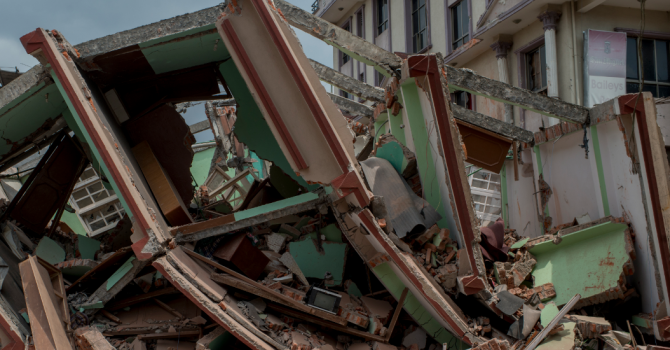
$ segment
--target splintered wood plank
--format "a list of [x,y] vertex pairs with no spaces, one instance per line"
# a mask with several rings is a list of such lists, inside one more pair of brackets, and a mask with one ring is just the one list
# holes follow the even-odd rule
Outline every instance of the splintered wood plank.
[[265,286],[237,272],[208,259],[203,256],[192,251],[184,248],[183,251],[192,257],[208,264],[230,275],[230,277],[228,277],[213,273],[211,277],[214,281],[230,285],[246,291],[255,295],[281,303],[297,310],[308,313],[337,324],[344,325],[347,323],[346,319],[336,315],[314,308],[310,307]]
[[37,258],[30,255],[27,259],[19,264],[20,271],[24,292],[26,296],[26,304],[31,322],[30,324],[34,339],[36,348],[40,349],[73,350],[72,346],[66,334],[64,318],[62,312],[59,308],[59,302],[55,295],[47,269],[41,265]]
[[402,293],[400,298],[398,302],[398,304],[387,329],[386,343],[390,340],[393,330],[397,321],[401,310],[402,310],[406,297],[408,293],[408,288],[405,288]]
[[114,311],[130,306],[146,301],[151,300],[158,296],[170,294],[175,294],[180,293],[175,287],[171,286],[153,292],[147,293],[132,297],[127,298],[116,302],[112,304],[105,307],[106,311]]
[[293,317],[325,327],[329,328],[335,331],[349,334],[369,340],[372,340],[384,343],[387,342],[386,338],[381,336],[372,334],[368,332],[344,326],[344,325],[335,324],[326,321],[318,317],[298,312],[277,304],[272,303],[268,303],[267,307],[290,317]]

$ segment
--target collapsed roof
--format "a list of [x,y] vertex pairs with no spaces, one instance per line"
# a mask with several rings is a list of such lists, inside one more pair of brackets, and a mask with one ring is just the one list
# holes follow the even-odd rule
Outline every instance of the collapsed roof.
[[[2,347],[67,348],[104,345],[129,348],[148,344],[166,349],[183,335],[204,344],[227,334],[237,338],[230,345],[255,349],[376,347],[511,346],[530,350],[544,342],[575,337],[562,331],[600,322],[606,325],[579,337],[586,344],[599,337],[609,345],[616,334],[605,320],[581,320],[575,310],[603,304],[597,316],[609,316],[618,305],[632,306],[631,300],[651,300],[627,313],[658,340],[667,340],[668,246],[666,236],[667,160],[652,98],[647,94],[620,97],[589,110],[444,65],[439,54],[398,57],[282,1],[242,0],[72,46],[59,31],[39,29],[20,38],[25,48],[42,63],[0,89],[0,120],[8,142],[0,152],[3,171],[50,146],[16,195],[5,202],[2,257],[9,271],[1,290]],[[92,253],[84,248],[90,242],[60,224],[67,202],[90,161],[105,187],[117,195],[124,219],[101,237]],[[289,24],[321,39],[389,76],[383,90],[352,80],[307,59]],[[449,103],[449,88],[460,89],[563,120],[561,124],[536,134]],[[502,221],[482,229],[471,193],[465,162],[502,175],[505,187]],[[188,126],[174,105],[207,100],[207,116],[215,147],[205,182],[193,184],[194,131],[207,129]],[[368,104],[355,104],[326,93],[320,78],[366,100]],[[596,155],[575,166],[572,160],[590,147]],[[593,140],[577,147],[588,129]],[[552,157],[553,167],[544,167],[543,157]],[[348,121],[342,114],[368,118]]]

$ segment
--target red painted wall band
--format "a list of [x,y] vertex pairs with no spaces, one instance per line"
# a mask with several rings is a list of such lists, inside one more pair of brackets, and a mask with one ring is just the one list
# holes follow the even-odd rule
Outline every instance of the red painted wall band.
[[[670,273],[670,266],[669,262],[670,252],[660,201],[658,187],[652,153],[644,103],[636,103],[638,94],[630,94],[619,97],[620,109],[623,114],[632,113],[635,111],[639,125],[640,139],[649,189],[655,226],[656,226],[656,236],[661,255],[661,262],[665,279],[665,289],[669,291]],[[637,104],[637,110],[635,110],[635,104]],[[663,298],[663,296],[658,297]]]
[[386,242],[381,235],[372,221],[373,220],[366,215],[370,212],[366,211],[359,212],[358,216],[367,229],[383,247],[386,252],[396,264],[403,272],[408,279],[412,282],[422,295],[449,324],[456,333],[457,336],[470,345],[472,345],[469,339],[465,337],[466,333],[462,330],[447,312],[432,298],[426,294],[419,280],[399,256]]
[[[104,147],[104,144],[94,127],[87,112],[78,97],[71,83],[66,76],[64,68],[59,64],[56,55],[61,53],[52,51],[47,41],[51,39],[45,37],[43,29],[38,28],[34,31],[21,37],[21,41],[28,55],[38,49],[42,50],[65,90],[68,98],[72,103],[76,111],[86,130],[90,136],[103,161],[109,170],[113,179],[117,185],[131,212],[137,219],[144,235],[148,238],[147,232],[150,227],[146,218],[142,215],[138,205],[132,198],[131,191],[124,183],[119,169],[115,167],[111,156]],[[137,250],[134,248],[135,253],[139,259],[147,259],[153,255],[146,253],[137,254]]]
[[283,60],[297,84],[303,97],[307,103],[310,109],[338,162],[342,171],[347,173],[349,162],[346,155],[346,151],[343,148],[329,123],[328,119],[311,90],[306,78],[301,72],[296,59],[292,57],[290,49],[281,35],[281,30],[274,21],[270,12],[262,0],[251,0],[267,30],[275,43],[281,55]]
[[208,315],[211,319],[216,321],[219,325],[232,334],[239,340],[252,349],[263,350],[257,347],[256,347],[248,341],[237,332],[221,322],[219,322],[219,318],[202,305],[198,300],[179,284],[174,281],[163,266],[157,262],[153,262],[152,264],[166,279],[184,295]]
[[472,271],[474,277],[480,276],[474,255],[472,244],[475,238],[467,204],[464,196],[466,193],[461,181],[458,166],[451,129],[452,125],[449,121],[449,113],[447,109],[447,102],[444,98],[440,79],[440,75],[435,55],[428,56],[409,56],[408,61],[410,69],[410,77],[427,76],[430,85],[431,95],[434,104],[443,151],[447,165],[450,185],[454,193],[454,198],[464,238],[464,243],[467,250]]
[[247,74],[262,103],[268,113],[270,118],[278,132],[283,142],[287,147],[292,158],[299,170],[306,169],[308,166],[289,132],[282,118],[271,99],[257,72],[251,63],[250,59],[239,39],[235,30],[229,20],[224,20],[222,24],[222,28],[226,35],[230,40],[233,49],[239,56],[242,67]]

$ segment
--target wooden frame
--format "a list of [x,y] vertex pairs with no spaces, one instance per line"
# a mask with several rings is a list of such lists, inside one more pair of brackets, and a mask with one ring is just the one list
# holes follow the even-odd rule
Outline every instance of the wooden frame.
[[229,275],[221,275],[214,272],[210,277],[213,281],[231,286],[243,290],[272,301],[279,302],[289,307],[318,317],[333,324],[346,325],[347,321],[343,318],[321,310],[307,306],[288,297],[257,282],[252,280],[247,277],[221,265],[199,254],[184,248],[183,251],[192,258],[208,264],[224,272]]
[[[231,202],[234,210],[238,209],[246,197],[251,186],[251,185],[246,178],[250,174],[255,180],[259,180],[253,168],[248,168],[232,177],[225,173],[225,171],[218,166],[215,166],[213,171],[204,182],[204,186],[207,186],[209,198],[213,198],[222,195],[224,200],[227,202]],[[223,180],[220,185],[212,184],[212,182],[218,174]],[[240,194],[240,197],[233,198],[233,196],[236,192]]]
[[[35,256],[30,256],[19,264],[22,282],[26,300],[26,304],[30,320],[30,324],[36,348],[40,349],[73,350],[72,346],[67,334],[71,330],[69,312],[63,280],[62,273],[49,263]],[[46,332],[50,333],[49,337]]]

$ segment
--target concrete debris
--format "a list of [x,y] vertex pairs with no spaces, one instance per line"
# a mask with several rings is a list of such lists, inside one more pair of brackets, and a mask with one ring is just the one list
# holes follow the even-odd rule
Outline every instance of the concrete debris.
[[[172,350],[416,350],[653,349],[670,340],[668,213],[670,189],[667,182],[666,125],[650,93],[621,96],[589,109],[446,65],[442,54],[395,54],[282,0],[239,0],[74,46],[59,31],[38,29],[21,38],[24,49],[42,64],[22,74],[1,71],[0,102],[1,131],[7,145],[0,149],[0,339],[3,349]],[[292,28],[305,31],[341,51],[342,57],[373,67],[383,76],[375,87],[350,71],[331,69],[306,57]],[[463,91],[529,110],[528,123],[506,123],[457,104]],[[205,113],[190,126],[181,115],[205,100]],[[531,131],[535,114],[563,120]],[[329,95],[320,79],[343,91]],[[588,125],[592,140],[581,136]],[[209,141],[195,144],[195,134]],[[587,149],[590,162],[580,164]]]

